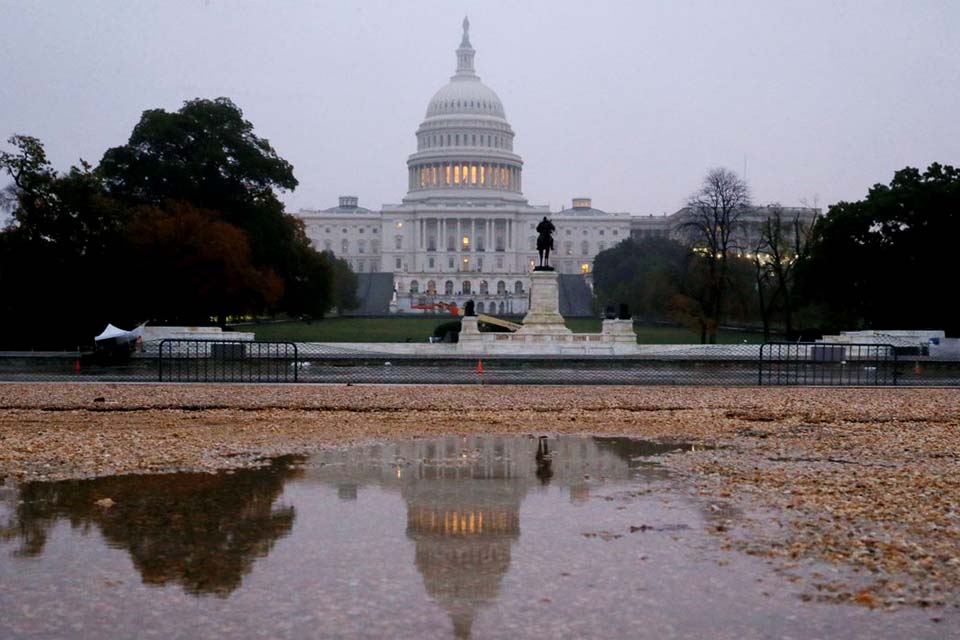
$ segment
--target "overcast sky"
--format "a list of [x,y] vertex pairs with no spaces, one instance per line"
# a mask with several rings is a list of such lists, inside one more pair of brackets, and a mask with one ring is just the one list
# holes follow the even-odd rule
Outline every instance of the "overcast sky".
[[645,215],[676,211],[710,167],[725,166],[746,174],[756,201],[795,204],[817,198],[821,206],[863,197],[871,184],[888,181],[897,168],[960,162],[960,1],[683,1],[356,1],[352,2],[201,0],[0,0],[0,137],[24,133],[41,138],[56,168],[66,169],[80,158],[96,163],[107,148],[124,143],[143,110],[158,107],[174,110],[191,97],[229,96],[294,169],[300,188],[283,196],[290,209],[334,206],[337,195],[352,194],[370,208],[401,201],[407,186],[406,157],[415,150],[414,133],[434,92],[452,76],[463,14],[469,14],[478,74],[501,98],[516,134],[515,149],[525,160],[524,191],[530,202],[559,208],[575,196],[592,197],[597,208]]

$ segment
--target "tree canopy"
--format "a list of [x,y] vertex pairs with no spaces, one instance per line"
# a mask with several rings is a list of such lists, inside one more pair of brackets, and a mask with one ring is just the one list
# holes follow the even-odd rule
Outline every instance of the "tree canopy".
[[14,180],[3,193],[14,220],[0,235],[0,284],[3,288],[1,342],[21,346],[62,346],[86,343],[108,322],[163,321],[173,323],[223,322],[229,316],[280,312],[320,316],[332,309],[356,306],[356,278],[343,261],[313,248],[299,219],[286,213],[276,192],[297,187],[292,166],[278,155],[268,141],[257,136],[239,108],[226,98],[189,100],[176,113],[157,109],[145,111],[125,145],[109,149],[95,168],[84,162],[60,174],[50,164],[39,139],[19,135],[9,139],[12,150],[0,152],[0,169]]
[[798,275],[804,299],[819,309],[825,327],[832,330],[866,328],[891,329],[944,329],[955,335],[960,329],[960,322],[951,302],[957,268],[952,256],[960,231],[960,169],[933,163],[925,172],[909,167],[896,172],[889,185],[875,184],[862,201],[835,203],[814,229],[809,260]]

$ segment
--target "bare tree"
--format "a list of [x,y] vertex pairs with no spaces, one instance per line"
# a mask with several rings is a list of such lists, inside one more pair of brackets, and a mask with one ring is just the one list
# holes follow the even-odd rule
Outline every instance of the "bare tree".
[[704,290],[706,297],[703,302],[705,317],[701,325],[701,342],[716,343],[716,332],[722,316],[724,299],[728,283],[728,260],[732,240],[741,224],[741,219],[750,207],[749,188],[745,181],[732,171],[724,168],[710,170],[699,190],[688,199],[686,214],[679,227],[693,245],[695,251],[704,257],[707,268],[707,285]]
[[[788,335],[792,333],[793,301],[794,284],[798,267],[806,257],[813,227],[816,217],[811,220],[803,220],[799,212],[794,213],[789,218],[783,208],[778,205],[774,205],[769,208],[770,214],[762,225],[759,241],[754,258],[755,265],[761,264],[768,277],[773,279],[773,299],[779,298],[782,302],[784,317],[785,330]],[[768,331],[765,321],[765,333]],[[761,297],[761,308],[764,301]]]

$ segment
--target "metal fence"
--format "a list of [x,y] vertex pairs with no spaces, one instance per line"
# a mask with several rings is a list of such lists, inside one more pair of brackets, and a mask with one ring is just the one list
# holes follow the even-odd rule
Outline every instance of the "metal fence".
[[888,344],[868,344],[794,343],[777,342],[763,344],[760,349],[758,368],[758,385],[886,386],[896,385],[900,374],[895,346]]
[[594,385],[832,385],[960,386],[960,361],[934,361],[929,358],[898,355],[890,345],[847,345],[782,343],[722,345],[645,345],[629,356],[595,355],[467,355],[457,351],[457,345],[435,345],[426,349],[435,355],[423,355],[418,347],[278,342],[222,341],[173,339],[146,345],[146,350],[123,362],[103,362],[93,354],[0,353],[0,381],[55,381],[206,382],[376,384],[571,384]]
[[164,339],[159,344],[157,360],[157,379],[162,382],[247,382],[264,383],[297,382],[299,368],[298,349],[296,344],[291,342],[215,341],[191,339]]

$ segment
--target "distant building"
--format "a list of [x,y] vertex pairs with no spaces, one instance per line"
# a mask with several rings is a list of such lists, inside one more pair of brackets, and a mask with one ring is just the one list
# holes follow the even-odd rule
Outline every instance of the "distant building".
[[[632,235],[655,234],[672,235],[677,216],[635,217],[626,212],[607,212],[593,207],[590,198],[574,198],[571,207],[552,213],[547,206],[531,205],[522,196],[523,159],[514,151],[514,134],[499,96],[481,81],[474,68],[475,51],[469,41],[469,23],[465,18],[455,74],[429,101],[424,120],[416,131],[417,149],[407,160],[408,191],[401,203],[384,205],[380,211],[362,208],[356,196],[342,196],[336,208],[297,211],[314,246],[345,259],[361,278],[361,297],[368,312],[429,313],[436,302],[456,303],[461,307],[472,298],[479,313],[524,315],[528,307],[529,273],[537,262],[535,226],[544,216],[550,217],[557,229],[551,263],[566,278],[561,290],[561,312],[566,298],[589,298],[595,255]],[[566,305],[589,310],[589,300],[566,301]]]

